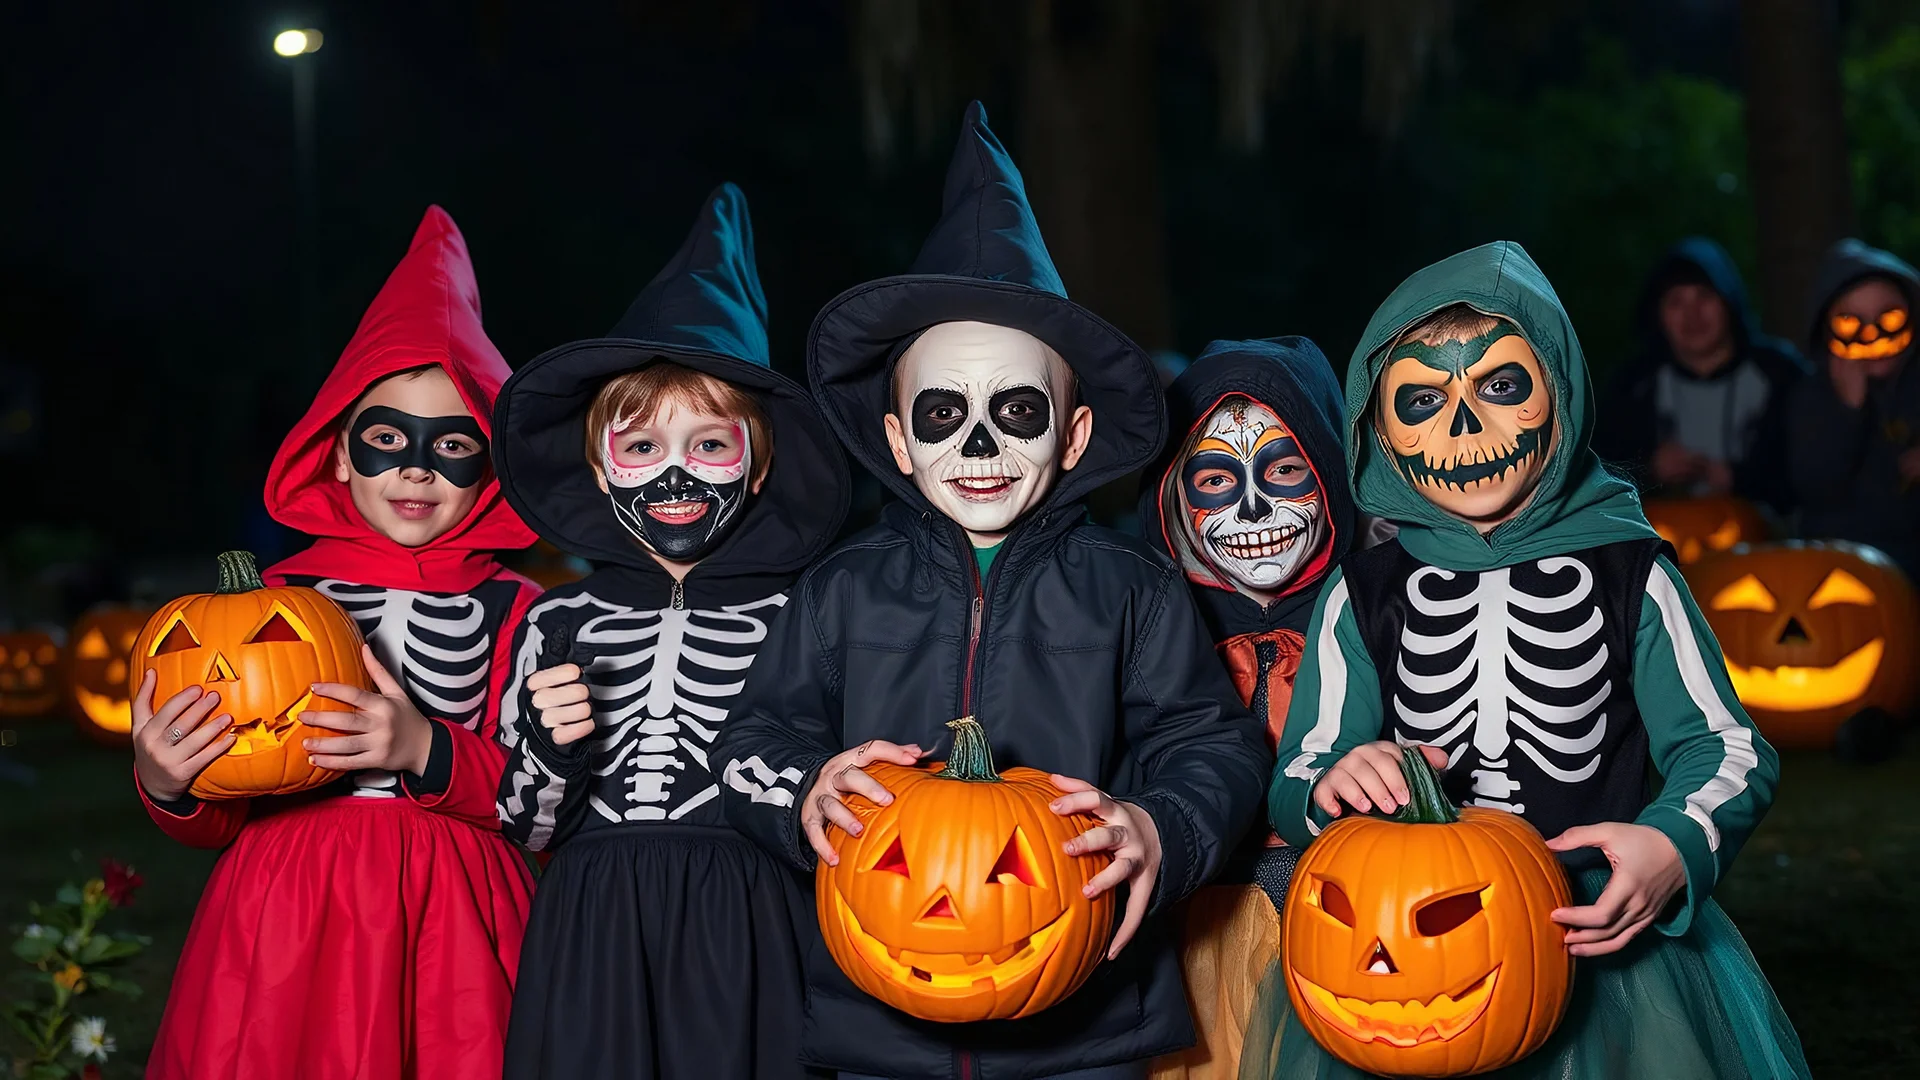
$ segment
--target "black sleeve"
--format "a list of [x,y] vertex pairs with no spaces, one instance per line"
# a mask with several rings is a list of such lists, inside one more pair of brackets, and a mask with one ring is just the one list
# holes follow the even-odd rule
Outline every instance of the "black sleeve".
[[1851,502],[1852,485],[1846,481],[1856,475],[1868,443],[1868,409],[1850,407],[1839,399],[1828,377],[1818,373],[1803,380],[1791,397],[1787,419],[1787,451],[1792,497],[1799,506],[1806,510],[1843,508]]
[[400,778],[410,795],[416,798],[444,794],[451,780],[454,750],[451,735],[443,721],[435,718],[427,718],[432,730],[430,754],[423,773],[418,776],[403,772]]
[[803,578],[769,628],[768,635],[751,666],[744,687],[714,744],[713,761],[722,763],[720,791],[727,818],[740,831],[803,870],[812,870],[817,856],[803,838],[796,806],[823,763],[843,748],[842,705],[843,670],[838,649],[828,646],[810,575]]
[[1603,460],[1630,472],[1637,483],[1644,487],[1651,483],[1650,461],[1661,437],[1653,399],[1653,380],[1647,367],[1637,365],[1617,374],[1610,384],[1597,412],[1592,442],[1593,449]]
[[1733,471],[1735,493],[1753,501],[1765,504],[1779,514],[1788,514],[1798,505],[1791,470],[1789,418],[1796,395],[1800,392],[1801,370],[1797,364],[1781,362],[1768,371],[1769,395],[1765,408],[1755,426],[1741,461]]
[[552,849],[578,828],[587,811],[589,757],[586,738],[564,746],[555,743],[533,707],[526,679],[535,671],[580,658],[570,657],[571,626],[564,621],[568,609],[534,606],[516,629],[511,654],[513,664],[501,701],[497,735],[507,752],[497,803],[504,835],[533,851]]
[[1145,786],[1124,797],[1150,814],[1160,836],[1162,863],[1151,904],[1156,911],[1180,899],[1217,874],[1236,845],[1260,816],[1274,759],[1260,722],[1243,706],[1222,665],[1179,572],[1170,566],[1160,577],[1152,601],[1143,608],[1126,656],[1123,704],[1128,740],[1144,771]]

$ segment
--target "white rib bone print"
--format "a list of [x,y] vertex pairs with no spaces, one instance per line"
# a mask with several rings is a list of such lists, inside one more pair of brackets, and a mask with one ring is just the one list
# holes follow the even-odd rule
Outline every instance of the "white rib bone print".
[[[1517,587],[1510,567],[1471,574],[1426,565],[1409,576],[1405,589],[1410,606],[1402,632],[1396,673],[1415,703],[1396,694],[1393,704],[1400,721],[1423,741],[1447,750],[1451,767],[1471,752],[1472,803],[1525,813],[1523,786],[1513,775],[1512,752],[1524,754],[1545,776],[1568,784],[1584,781],[1598,770],[1608,719],[1600,708],[1612,690],[1611,679],[1600,677],[1609,657],[1601,611],[1593,596],[1593,571],[1577,559],[1557,556],[1535,562],[1539,576],[1565,589],[1539,596]],[[1473,582],[1468,591],[1427,588],[1428,582],[1451,583],[1458,577]],[[1530,661],[1515,645],[1523,643],[1549,662]]]
[[[422,713],[478,730],[488,693],[493,636],[487,631],[485,606],[470,594],[437,594],[385,588],[329,579],[316,582],[314,588],[352,614],[381,664],[400,681]],[[396,773],[365,769],[351,775],[355,796],[394,797],[399,793]]]
[[[710,749],[767,631],[767,621],[785,602],[785,594],[716,609],[635,609],[584,593],[540,602],[532,608],[502,708],[501,733],[511,750],[519,741],[520,691],[526,676],[543,665],[541,616],[561,608],[573,609],[575,651],[592,656],[585,666],[597,729],[590,739],[589,807],[607,822],[679,821],[718,798],[718,787],[709,759]],[[544,847],[567,781],[544,770],[535,754],[524,755],[529,768],[513,774],[503,809],[518,818],[531,802],[535,809],[529,847]]]

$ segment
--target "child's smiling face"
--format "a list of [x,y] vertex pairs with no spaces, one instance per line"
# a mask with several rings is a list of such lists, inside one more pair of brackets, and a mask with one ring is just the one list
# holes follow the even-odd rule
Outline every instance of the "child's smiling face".
[[355,507],[374,530],[405,547],[421,547],[463,522],[475,504],[489,469],[486,438],[446,373],[437,366],[389,377],[372,386],[354,405],[346,419],[335,452],[335,478],[347,484]]

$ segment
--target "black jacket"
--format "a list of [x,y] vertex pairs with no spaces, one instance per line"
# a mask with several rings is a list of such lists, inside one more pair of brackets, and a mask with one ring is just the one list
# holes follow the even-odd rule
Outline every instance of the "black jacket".
[[[802,793],[831,754],[873,738],[944,748],[947,721],[970,712],[987,729],[998,765],[1024,765],[1081,777],[1145,809],[1159,830],[1164,859],[1152,901],[1156,914],[1213,875],[1257,815],[1272,757],[1218,662],[1178,571],[1139,540],[1087,524],[1080,499],[1100,484],[1146,464],[1159,448],[1165,426],[1157,382],[1146,354],[1112,327],[1066,300],[1025,203],[1019,177],[975,105],[969,112],[948,184],[945,216],[909,274],[856,287],[829,305],[814,323],[808,371],[828,418],[856,458],[899,496],[876,526],[847,541],[804,575],[775,624],[716,749],[720,758],[765,773],[799,772]],[[961,527],[936,512],[894,467],[881,432],[893,361],[905,343],[930,324],[971,319],[1021,328],[1051,345],[1076,369],[1081,399],[1094,413],[1094,436],[1083,462],[1061,476],[1049,499],[1011,532],[983,582]],[[1170,926],[1152,916],[1131,945],[1067,1001],[1026,1020],[950,1025],[916,1020],[863,994],[840,972],[816,935],[809,952],[806,1058],[810,1064],[895,1077],[1027,1078],[1143,1058],[1191,1044],[1193,1036]],[[797,805],[729,789],[722,793],[735,826],[806,868],[815,861],[799,831]]]
[[[1652,486],[1650,459],[1660,443],[1673,439],[1682,417],[1661,406],[1659,383],[1663,377],[1681,385],[1715,389],[1722,405],[1709,419],[1719,427],[1718,456],[1732,463],[1734,492],[1785,513],[1792,508],[1795,492],[1786,480],[1788,456],[1784,425],[1790,396],[1808,370],[1791,343],[1762,333],[1737,267],[1719,243],[1695,236],[1675,245],[1650,273],[1636,311],[1637,355],[1629,366],[1615,375],[1595,429],[1594,448],[1603,458],[1627,467],[1644,488]],[[1719,294],[1727,307],[1735,344],[1733,359],[1713,374],[1701,378],[1676,362],[1660,321],[1660,301],[1669,286],[1685,280],[1702,280]],[[1733,386],[1741,380],[1755,381],[1755,396]],[[1763,403],[1756,408],[1750,403],[1756,395]]]

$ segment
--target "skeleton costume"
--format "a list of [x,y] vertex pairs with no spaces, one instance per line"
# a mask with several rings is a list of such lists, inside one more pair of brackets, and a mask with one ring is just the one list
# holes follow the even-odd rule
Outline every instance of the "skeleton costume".
[[[1270,789],[1271,824],[1287,841],[1305,846],[1331,821],[1309,798],[1315,782],[1350,749],[1376,739],[1435,745],[1448,753],[1447,784],[1467,803],[1517,812],[1549,839],[1575,825],[1628,821],[1659,830],[1678,849],[1687,883],[1663,915],[1619,952],[1579,960],[1569,1014],[1536,1054],[1490,1077],[1784,1077],[1808,1075],[1797,1039],[1741,938],[1710,894],[1770,802],[1779,764],[1733,695],[1714,639],[1627,484],[1605,471],[1588,449],[1592,404],[1580,345],[1552,288],[1521,247],[1506,241],[1473,249],[1414,274],[1377,311],[1352,359],[1347,382],[1348,461],[1361,509],[1400,523],[1397,539],[1347,557],[1320,593]],[[1484,535],[1435,504],[1472,497],[1480,478],[1515,474],[1541,446],[1548,453],[1522,509]],[[1293,1020],[1283,993],[1256,1022],[1282,1035],[1268,1077],[1353,1077]],[[1425,345],[1400,339],[1405,328],[1457,302],[1500,321],[1471,341]],[[1593,904],[1611,873],[1597,848],[1563,854],[1577,905]],[[1394,972],[1385,972],[1379,1001],[1393,1002]]]
[[[597,567],[587,578],[546,593],[516,629],[499,733],[509,758],[498,788],[497,812],[507,834],[535,851],[553,853],[535,898],[508,1035],[508,1078],[709,1077],[718,1080],[796,1076],[801,1002],[799,932],[812,906],[791,871],[726,825],[719,794],[730,789],[770,802],[792,803],[803,776],[756,760],[724,763],[713,749],[795,574],[826,546],[844,517],[850,489],[843,458],[804,389],[772,370],[745,199],[731,183],[713,192],[680,252],[642,292],[608,338],[561,345],[524,365],[500,393],[495,463],[508,499],[542,537]],[[770,422],[774,446],[753,446],[742,427],[743,452],[721,459],[663,448],[661,461],[631,469],[612,459],[611,432],[584,431],[589,406],[611,377],[668,361],[752,392]],[[593,702],[594,733],[564,746],[555,742],[531,703],[528,675],[567,662],[582,665]],[[746,493],[752,460],[772,453],[772,467],[759,494]],[[697,565],[676,583],[648,551]],[[582,449],[597,448],[609,491],[602,493]]]
[[[1143,473],[1140,510],[1150,544],[1168,553],[1185,572],[1190,591],[1242,699],[1265,726],[1270,746],[1280,738],[1318,587],[1353,544],[1358,531],[1344,467],[1342,402],[1338,380],[1318,346],[1303,337],[1212,342],[1168,389],[1170,419],[1177,436],[1166,455]],[[1155,1079],[1233,1077],[1239,1060],[1246,1019],[1279,952],[1281,907],[1298,852],[1271,834],[1263,822],[1247,836],[1219,879],[1189,901],[1181,950],[1188,996],[1198,1035],[1196,1047],[1155,1061]]]
[[[499,565],[492,552],[527,546],[534,537],[506,505],[481,456],[443,460],[432,453],[433,433],[457,430],[486,445],[493,399],[509,370],[481,327],[477,289],[462,236],[448,215],[433,207],[310,408],[285,439],[267,477],[266,504],[276,520],[317,537],[310,547],[266,571],[267,583],[312,586],[341,605],[432,727],[432,750],[423,776],[362,771],[313,792],[242,800],[156,802],[142,792],[154,820],[171,836],[194,847],[227,847],[207,883],[177,969],[146,1075],[165,1078],[264,1076],[398,1080],[417,1076],[496,1075],[533,882],[520,855],[501,837],[492,805],[504,758],[492,731],[507,667],[505,633],[539,590]],[[353,450],[353,467],[366,475],[409,465],[429,468],[457,486],[483,485],[467,519],[420,547],[403,547],[367,525],[333,470],[344,415],[375,381],[425,364],[448,374],[471,416],[426,418],[375,407],[362,412],[416,435],[403,451]]]

